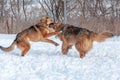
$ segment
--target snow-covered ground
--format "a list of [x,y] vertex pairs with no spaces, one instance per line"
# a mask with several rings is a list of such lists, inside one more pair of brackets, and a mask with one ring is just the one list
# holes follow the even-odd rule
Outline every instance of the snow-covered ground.
[[[104,42],[100,43],[96,42],[94,42],[94,46],[92,50],[88,52],[88,53],[85,58],[82,59],[80,58],[78,53],[74,46],[73,47],[68,53],[68,55],[62,55],[61,51],[61,41],[53,37],[51,39],[59,43],[60,45],[58,46],[57,47],[51,44],[40,42],[31,42],[31,48],[27,55],[25,57],[21,57],[20,54],[21,51],[20,50],[16,48],[12,51],[8,53],[4,52],[0,50],[0,80],[120,80],[120,37],[115,37],[108,39]],[[10,35],[0,34],[0,45],[8,47],[6,46],[9,46],[11,44],[15,37],[15,35]]]

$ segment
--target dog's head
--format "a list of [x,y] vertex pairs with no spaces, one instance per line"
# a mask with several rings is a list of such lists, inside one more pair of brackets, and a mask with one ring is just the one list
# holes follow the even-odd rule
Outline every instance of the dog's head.
[[40,21],[40,23],[42,23],[48,25],[54,22],[53,21],[51,18],[47,17],[42,17]]
[[62,26],[62,22],[58,22],[56,23],[52,23],[48,26],[51,28],[56,32],[62,31],[61,30]]

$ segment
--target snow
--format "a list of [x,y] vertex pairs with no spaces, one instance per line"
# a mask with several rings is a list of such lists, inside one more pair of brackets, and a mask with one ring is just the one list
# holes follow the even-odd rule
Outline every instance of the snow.
[[[53,45],[48,43],[38,42],[31,42],[31,48],[30,50],[25,57],[21,57],[20,54],[21,51],[20,50],[16,48],[12,51],[7,53],[0,50],[0,80],[120,80],[120,37],[118,36],[116,36],[112,38],[107,39],[105,42],[98,43],[100,42],[94,42],[93,45],[94,45],[92,50],[88,52],[88,53],[85,58],[81,59],[80,57],[79,59],[79,54],[75,48],[73,45],[73,47],[68,53],[67,55],[62,55],[61,50],[61,41],[58,39],[53,37],[49,39],[51,39],[59,43],[60,45],[56,47],[56,46]],[[14,34],[8,34],[10,35],[4,34],[0,34],[0,45],[5,46],[9,46],[15,38],[16,35]]]

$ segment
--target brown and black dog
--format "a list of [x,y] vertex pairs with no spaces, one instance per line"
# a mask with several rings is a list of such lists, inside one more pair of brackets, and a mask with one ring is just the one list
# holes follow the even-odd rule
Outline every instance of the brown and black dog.
[[68,51],[74,44],[79,53],[81,58],[85,57],[86,53],[91,49],[92,49],[93,45],[93,41],[96,41],[101,42],[105,40],[105,39],[113,36],[113,34],[109,32],[104,32],[100,34],[94,32],[84,28],[75,27],[75,26],[67,24],[62,24],[61,22],[57,22],[59,23],[50,24],[50,27],[54,29],[56,32],[61,32],[57,35],[62,42],[62,52],[63,54],[67,54]]
[[15,39],[12,44],[8,47],[7,48],[0,46],[0,49],[4,51],[9,51],[13,50],[15,45],[21,50],[22,50],[21,56],[23,56],[29,51],[30,47],[30,41],[37,42],[39,41],[44,42],[50,43],[56,46],[58,46],[58,43],[55,42],[49,39],[46,39],[49,37],[58,34],[55,32],[49,33],[49,26],[48,28],[49,24],[53,23],[52,19],[48,17],[43,17],[40,21],[40,22],[35,25],[30,27],[27,29],[26,29],[23,31],[17,34],[16,38]]

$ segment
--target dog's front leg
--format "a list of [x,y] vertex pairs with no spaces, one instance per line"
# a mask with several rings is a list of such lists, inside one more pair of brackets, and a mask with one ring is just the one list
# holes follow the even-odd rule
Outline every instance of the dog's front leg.
[[44,39],[40,39],[40,41],[50,43],[56,46],[60,45],[59,44],[55,42],[54,41],[49,39],[43,38]]
[[59,34],[59,32],[52,32],[50,33],[45,35],[44,38],[46,38]]

